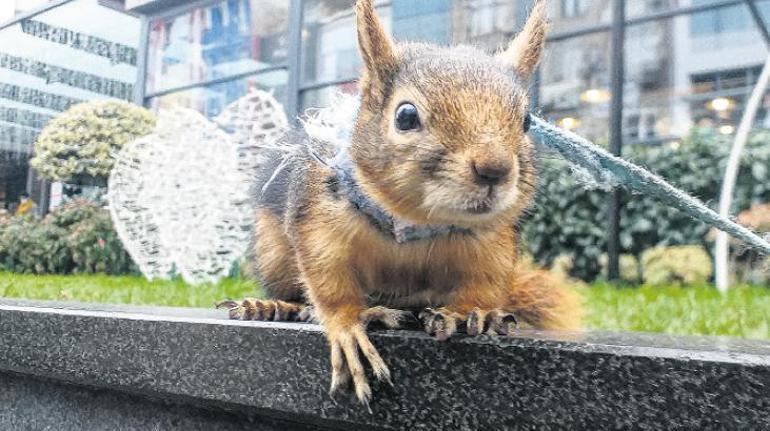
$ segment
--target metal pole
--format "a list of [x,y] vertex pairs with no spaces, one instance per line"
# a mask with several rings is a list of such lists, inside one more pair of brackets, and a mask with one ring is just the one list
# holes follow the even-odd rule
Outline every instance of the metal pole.
[[303,0],[291,0],[289,12],[289,23],[288,30],[289,34],[288,51],[288,75],[286,109],[287,116],[294,122],[299,114],[300,104],[301,63],[303,12]]
[[[728,160],[720,196],[719,207],[719,214],[728,218],[732,202],[734,189],[740,164],[741,154],[748,139],[748,135],[754,121],[755,116],[761,104],[761,101],[770,82],[770,55],[768,55],[758,81],[749,98],[740,122]],[[719,231],[716,238],[715,249],[715,278],[717,287],[720,292],[726,292],[729,286],[729,238],[725,232]]]
[[141,26],[139,42],[137,49],[137,59],[136,78],[134,86],[133,103],[141,106],[145,106],[146,87],[147,80],[149,47],[149,35],[151,30],[150,25],[150,18],[145,15],[141,15]]
[[770,32],[768,29],[754,0],[746,0],[746,4],[755,23],[766,44],[770,47]]
[[[749,131],[752,126],[755,116],[770,79],[770,54],[766,60],[758,81],[749,98],[738,128],[729,157],[720,195],[719,206],[719,214],[725,217],[729,216],[732,203],[735,184],[740,164],[741,154],[748,138]],[[718,290],[723,293],[727,291],[729,287],[729,239],[726,233],[718,231],[715,243],[715,281]],[[770,34],[756,6],[752,0],[746,0],[746,4],[757,27],[770,49]]]
[[[609,131],[610,153],[620,156],[622,152],[623,93],[624,77],[624,44],[625,0],[613,0],[612,5],[613,18],[611,30],[611,90],[612,96],[610,110]],[[609,280],[618,280],[620,276],[619,260],[620,250],[620,228],[621,190],[617,187],[612,193],[610,204],[608,222],[609,220],[608,243],[607,249],[608,257],[608,272],[607,276]]]

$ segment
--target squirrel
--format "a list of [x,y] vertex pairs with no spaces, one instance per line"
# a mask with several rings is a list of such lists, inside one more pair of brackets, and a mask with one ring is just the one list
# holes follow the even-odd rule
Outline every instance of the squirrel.
[[[580,296],[547,272],[526,267],[519,258],[516,223],[533,198],[537,176],[534,145],[528,136],[528,82],[542,55],[548,26],[543,0],[536,1],[523,29],[502,52],[491,55],[469,46],[443,47],[420,43],[394,43],[382,26],[370,0],[358,0],[355,6],[358,44],[364,67],[359,81],[360,105],[347,149],[348,168],[332,169],[307,150],[277,171],[280,156],[267,154],[256,173],[258,194],[253,251],[256,271],[268,298],[221,302],[219,306],[230,307],[230,317],[252,320],[316,320],[323,326],[331,351],[331,394],[352,382],[358,400],[367,405],[372,394],[360,353],[367,360],[376,379],[390,382],[390,370],[367,336],[367,325],[375,321],[395,329],[411,310],[422,310],[418,316],[426,332],[442,342],[464,327],[467,334],[511,334],[519,324],[541,329],[579,329],[582,312]],[[312,146],[314,138],[296,128],[282,138]],[[398,237],[397,224],[410,224],[405,231],[418,234]]]

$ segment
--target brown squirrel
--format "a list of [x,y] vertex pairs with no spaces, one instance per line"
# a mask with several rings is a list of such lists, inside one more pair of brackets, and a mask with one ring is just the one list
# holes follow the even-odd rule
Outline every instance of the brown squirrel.
[[[581,310],[579,296],[545,272],[522,268],[517,255],[518,242],[515,224],[535,193],[536,170],[533,145],[528,136],[528,81],[542,55],[547,28],[544,1],[537,1],[523,29],[504,51],[492,56],[468,46],[446,48],[418,43],[394,43],[385,32],[369,0],[358,0],[356,6],[358,43],[364,66],[359,83],[361,102],[347,154],[351,163],[350,178],[322,163],[308,151],[275,173],[279,157],[265,157],[267,161],[257,172],[260,193],[256,214],[255,267],[269,299],[247,299],[242,302],[224,301],[233,318],[260,320],[306,320],[312,314],[323,325],[331,350],[331,393],[352,381],[358,399],[366,404],[372,394],[359,353],[363,353],[377,379],[390,381],[390,371],[367,336],[367,324],[376,321],[395,328],[407,310],[423,309],[419,316],[426,331],[442,342],[463,327],[468,334],[510,334],[519,323],[541,329],[574,329],[580,326]],[[439,227],[414,240],[398,241],[392,227],[365,209],[359,199],[351,199],[351,189],[395,219],[418,225]],[[308,141],[314,138],[295,129],[283,139]]]

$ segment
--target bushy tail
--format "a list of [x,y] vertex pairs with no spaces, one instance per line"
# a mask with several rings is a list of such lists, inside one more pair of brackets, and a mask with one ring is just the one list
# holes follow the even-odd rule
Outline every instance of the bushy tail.
[[520,267],[511,292],[513,300],[512,308],[514,313],[520,322],[537,329],[577,330],[582,328],[583,310],[583,299],[578,287],[567,280],[545,271],[528,267]]

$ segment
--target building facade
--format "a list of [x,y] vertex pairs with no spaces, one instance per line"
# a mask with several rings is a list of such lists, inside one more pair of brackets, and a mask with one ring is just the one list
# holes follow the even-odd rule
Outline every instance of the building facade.
[[[0,205],[8,207],[24,189],[34,193],[43,205],[49,185],[38,180],[27,164],[36,135],[49,119],[76,101],[110,97],[135,101],[155,110],[175,106],[190,107],[212,117],[252,87],[272,91],[292,118],[309,108],[325,106],[335,92],[355,92],[359,65],[351,0],[57,0],[36,2],[39,9],[29,12],[14,6],[12,12],[0,10],[9,21],[0,28],[0,53],[12,57],[4,64],[0,56]],[[601,143],[607,143],[610,127],[611,73],[620,63],[624,67],[623,96],[622,133],[625,145],[676,145],[694,127],[711,127],[727,135],[734,134],[744,104],[767,56],[770,0],[626,0],[622,57],[611,56],[614,0],[548,0],[549,14],[553,24],[545,56],[532,88],[534,108],[549,119]],[[471,44],[495,51],[504,45],[524,22],[532,0],[382,0],[375,2],[385,26],[397,39],[448,44]],[[58,82],[30,67],[4,66],[21,60],[70,70],[88,76]],[[755,127],[770,127],[770,98],[765,98]],[[122,83],[122,93],[111,90]],[[73,42],[90,40],[91,45]]]

